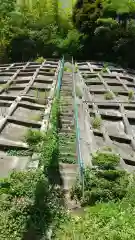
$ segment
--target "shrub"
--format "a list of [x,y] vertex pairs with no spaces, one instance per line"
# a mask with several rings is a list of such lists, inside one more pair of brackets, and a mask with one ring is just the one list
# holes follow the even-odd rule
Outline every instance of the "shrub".
[[106,201],[122,199],[125,195],[126,194],[129,183],[129,178],[128,174],[124,171],[116,170],[107,170],[91,169],[87,168],[84,172],[84,185],[82,188],[82,183],[78,178],[76,181],[71,191],[71,197],[72,199],[76,199],[80,201],[81,205],[85,206],[86,205],[92,205],[96,203],[98,202],[96,201],[102,201],[106,202]]
[[76,62],[75,64],[75,73],[79,72],[78,71],[78,66]]
[[72,69],[66,66],[64,66],[64,71],[68,72],[72,72]]
[[103,73],[107,72],[107,70],[108,64],[106,63],[104,63],[102,68],[101,73]]
[[107,94],[106,92],[104,96],[106,100],[110,100],[113,99],[113,93],[110,91],[107,92]]
[[96,129],[100,129],[102,122],[102,121],[101,117],[96,116],[96,117],[92,119],[92,127]]
[[133,188],[129,189],[125,197],[121,201],[115,202],[110,201],[107,203],[99,203],[94,206],[85,208],[84,213],[80,216],[72,215],[66,222],[62,223],[59,229],[57,230],[55,240],[62,240],[64,239],[69,240],[75,238],[73,239],[93,240],[98,239],[103,240],[108,239],[106,240],[118,239],[120,240],[135,239],[135,234],[134,230],[135,226],[134,215],[134,208],[135,200],[134,202],[135,195],[134,182],[132,182]]
[[46,238],[46,234],[50,226],[50,225],[54,228],[58,219],[63,215],[60,200],[62,196],[60,189],[56,189],[50,186],[47,179],[41,170],[32,170],[34,171],[20,172],[19,173],[13,172],[9,178],[1,180],[0,193],[0,207],[1,211],[0,226],[0,238],[6,240],[11,239],[16,239],[20,240],[29,238],[29,236],[33,236],[36,238]]
[[128,96],[129,100],[132,100],[134,95],[134,91],[132,90],[128,92]]
[[47,132],[46,136],[45,136],[40,148],[40,156],[41,154],[40,160],[40,164],[47,168],[49,167],[49,165],[53,166],[57,166],[58,164],[58,137],[59,119],[59,100],[56,96],[56,98],[53,103],[51,115],[50,119],[51,127]]
[[91,205],[91,206],[100,201],[102,201],[106,202],[112,199],[113,199],[112,192],[108,189],[97,188],[95,189],[93,188],[90,192],[89,190],[84,192],[84,196],[81,200],[81,204],[82,206]]
[[98,171],[98,172],[97,176],[100,177],[102,177],[108,180],[114,181],[125,174],[125,172],[123,171],[117,170],[113,170],[112,169],[108,170]]
[[118,165],[120,161],[120,156],[117,155],[113,153],[106,153],[98,152],[95,154],[93,154],[92,159],[93,164],[98,166],[99,168],[104,169],[114,169],[117,165],[118,167]]
[[39,57],[34,61],[37,63],[43,63],[45,61],[44,57]]
[[37,144],[38,146],[41,142],[43,138],[43,133],[40,132],[40,130],[28,129],[28,130],[25,136],[25,140],[27,144],[28,144],[30,148],[36,151]]

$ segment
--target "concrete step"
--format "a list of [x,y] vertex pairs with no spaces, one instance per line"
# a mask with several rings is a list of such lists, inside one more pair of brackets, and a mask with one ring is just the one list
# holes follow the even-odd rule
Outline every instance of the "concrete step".
[[76,148],[75,144],[70,145],[72,144],[68,145],[70,144],[63,145],[61,144],[60,143],[59,150],[61,153],[65,152],[69,152],[73,153],[71,152],[75,153],[76,152]]
[[59,162],[65,163],[68,164],[76,164],[77,163],[77,159],[75,157],[69,156],[64,156],[60,155],[59,158]]
[[61,130],[62,129],[67,129],[71,130],[74,129],[74,124],[72,123],[63,123],[62,126]]
[[59,166],[60,172],[62,177],[63,183],[63,187],[65,191],[70,191],[70,190],[75,182],[75,181],[77,177],[79,172],[79,168],[78,164],[70,164],[60,163]]
[[60,156],[64,156],[62,157],[66,156],[67,158],[67,156],[71,157],[76,158],[76,154],[73,152],[67,152],[65,148],[65,151],[62,151],[60,152]]
[[72,125],[73,124],[73,120],[69,119],[62,118],[61,121],[63,124],[71,124]]
[[68,117],[68,116],[73,118],[74,116],[73,110],[72,112],[70,108],[70,110],[66,109],[68,110],[64,109],[61,109],[61,114],[59,115],[64,115],[62,116]]
[[61,139],[65,139],[65,138],[69,139],[70,137],[70,140],[74,140],[76,137],[75,133],[73,131],[71,132],[66,133],[68,132],[62,132],[64,131],[58,133],[59,137],[61,137]]
[[75,150],[76,148],[76,139],[72,139],[66,138],[66,141],[63,141],[65,140],[61,137],[59,137],[59,144],[61,148],[65,147],[66,148],[67,146],[67,150],[69,148],[73,148],[75,145]]
[[73,134],[74,133],[73,129],[68,128],[64,128],[62,127],[60,131],[62,132],[60,133],[64,133]]
[[72,119],[73,117],[73,112],[61,112],[60,115],[67,119]]

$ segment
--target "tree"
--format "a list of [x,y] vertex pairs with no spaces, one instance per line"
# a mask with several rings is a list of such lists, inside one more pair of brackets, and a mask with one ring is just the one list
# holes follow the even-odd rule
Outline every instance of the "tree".
[[88,1],[83,1],[79,0],[76,4],[73,11],[73,21],[76,28],[80,31],[86,34],[92,35],[97,25],[97,22],[96,24],[97,19],[101,17],[103,13],[102,2],[101,0],[97,0],[93,1],[94,0]]
[[10,12],[14,10],[15,4],[15,0],[0,0],[0,19],[4,17],[8,17],[7,16]]

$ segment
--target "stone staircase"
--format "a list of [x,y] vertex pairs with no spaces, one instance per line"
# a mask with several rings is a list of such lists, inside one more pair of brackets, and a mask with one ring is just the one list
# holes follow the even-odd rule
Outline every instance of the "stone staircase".
[[65,72],[63,73],[62,84],[60,94],[60,109],[61,127],[59,133],[59,152],[60,172],[63,184],[63,188],[65,193],[66,200],[66,204],[69,209],[73,209],[76,208],[76,203],[70,200],[69,192],[74,183],[76,178],[79,171],[78,164],[77,165],[76,146],[76,141],[75,130],[74,119],[73,98],[72,91],[73,87],[72,80],[72,73]]

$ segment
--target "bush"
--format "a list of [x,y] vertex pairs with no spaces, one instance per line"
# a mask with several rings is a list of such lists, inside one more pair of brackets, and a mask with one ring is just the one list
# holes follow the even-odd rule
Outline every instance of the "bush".
[[128,96],[129,100],[132,100],[134,95],[134,91],[132,90],[131,89],[128,93]]
[[12,173],[9,178],[1,180],[0,193],[0,207],[1,211],[0,226],[0,238],[6,240],[11,239],[28,239],[32,237],[40,238],[45,237],[50,225],[54,228],[60,216],[64,216],[62,212],[61,204],[60,203],[62,195],[60,189],[56,189],[50,186],[47,179],[41,170],[36,171],[30,171],[17,173],[15,172]]
[[124,175],[126,173],[124,171],[116,170],[104,170],[102,171],[98,171],[98,177],[102,177],[108,180],[114,181],[118,178]]
[[34,61],[37,63],[42,63],[46,60],[42,57],[39,57]]
[[82,206],[95,204],[98,201],[102,201],[106,202],[106,201],[122,199],[125,195],[126,194],[129,183],[129,175],[124,171],[115,169],[119,162],[120,158],[120,157],[112,153],[113,152],[107,153],[101,153],[99,152],[94,155],[93,156],[93,160],[97,167],[92,169],[88,168],[84,169],[84,175],[83,173],[84,183],[82,187],[82,181],[79,179],[77,179],[71,191],[71,198],[79,200]]
[[100,129],[102,122],[102,121],[101,117],[96,116],[96,118],[95,116],[92,120],[92,127],[95,129]]
[[107,92],[104,96],[106,100],[112,100],[113,98],[113,94],[110,90],[109,92]]
[[98,152],[94,154],[93,153],[92,160],[93,164],[98,166],[101,169],[114,169],[117,165],[118,167],[118,165],[120,161],[120,156],[119,156],[115,154],[110,152],[111,153],[106,153]]
[[134,197],[135,199],[134,180],[132,184],[133,188],[129,189],[126,196],[122,200],[117,202],[99,203],[92,207],[88,207],[84,209],[84,213],[80,216],[72,215],[69,220],[63,223],[57,231],[55,239],[58,240],[62,240],[64,239],[69,240],[74,238],[75,239],[92,240],[96,240],[98,239],[103,240],[107,239],[108,240],[117,239],[122,240],[135,239],[135,234],[134,230],[135,226],[134,215],[134,208],[135,204]]
[[40,130],[28,129],[27,133],[26,131],[25,140],[27,144],[28,144],[30,148],[36,151],[37,150],[37,146],[40,144],[43,139],[43,133],[40,132]]
[[[58,225],[60,221],[64,219],[66,215],[65,215],[62,204],[63,200],[63,193],[57,185],[56,179],[56,175],[58,164],[57,160],[58,154],[58,138],[57,133],[59,125],[59,102],[58,98],[56,98],[53,105],[50,119],[51,123],[51,127],[45,135],[38,130],[29,129],[25,137],[26,142],[29,144],[30,148],[34,151],[38,149],[41,159],[40,163],[43,170],[38,169],[38,170],[29,171],[16,173],[17,172],[12,173],[9,178],[1,180],[0,189],[0,207],[2,215],[0,222],[0,238],[5,240],[10,239],[19,239],[17,240],[26,239],[47,239],[47,235],[49,230],[53,232]],[[55,170],[53,174],[51,170]],[[52,178],[50,176],[50,169]],[[53,179],[53,183],[51,180]]]

